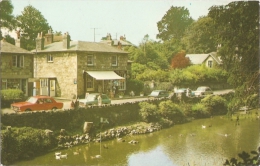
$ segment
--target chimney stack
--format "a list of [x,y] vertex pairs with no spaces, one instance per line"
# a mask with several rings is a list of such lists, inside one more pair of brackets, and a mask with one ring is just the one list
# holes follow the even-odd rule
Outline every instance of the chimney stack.
[[21,47],[20,40],[20,30],[18,30],[16,31],[17,37],[17,39],[15,41],[15,46],[20,47]]
[[48,30],[48,32],[45,36],[45,44],[47,45],[53,43],[53,35],[51,31],[51,30],[52,29]]
[[36,50],[44,50],[44,38],[42,36],[42,32],[40,33],[38,33],[38,35],[36,39]]
[[70,36],[68,32],[64,34],[63,37],[63,48],[66,49],[70,48]]

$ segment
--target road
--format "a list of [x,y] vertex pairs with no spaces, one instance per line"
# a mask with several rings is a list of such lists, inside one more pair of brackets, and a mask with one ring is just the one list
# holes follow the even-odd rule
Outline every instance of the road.
[[[119,104],[131,102],[143,101],[149,99],[146,97],[135,97],[137,98],[132,98],[120,99],[116,99],[111,101],[111,104]],[[57,98],[56,100],[60,102],[63,102],[64,106],[63,105],[63,110],[65,110],[70,109],[71,101],[72,100],[66,99],[61,99]],[[230,89],[226,89],[228,90],[222,90],[214,91],[214,95],[218,95],[227,93],[233,91]],[[8,108],[3,108],[5,109],[1,109],[1,114],[10,113],[15,113],[12,109]]]

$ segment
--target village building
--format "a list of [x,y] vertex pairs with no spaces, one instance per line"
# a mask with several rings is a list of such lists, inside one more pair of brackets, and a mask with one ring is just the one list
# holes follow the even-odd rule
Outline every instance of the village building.
[[19,34],[17,38],[15,41],[15,45],[13,45],[5,41],[5,39],[1,40],[1,59],[0,63],[1,69],[0,73],[1,77],[1,90],[8,89],[21,89],[24,93],[25,96],[29,96],[32,95],[33,89],[33,84],[32,80],[33,76],[33,53],[24,49],[20,48],[20,38]]
[[119,40],[117,39],[112,39],[112,37],[110,33],[109,34],[108,32],[106,37],[102,37],[101,41],[100,42],[100,43],[104,43],[110,45],[110,46],[118,48],[124,50],[125,47],[130,46],[134,46],[131,42],[127,41],[125,35],[124,36],[120,36]]
[[53,42],[53,36],[50,31],[44,37],[40,33],[36,40],[36,49],[31,51],[34,52],[34,76],[35,80],[34,84],[37,90],[37,94],[42,95],[56,96],[60,97],[69,98],[75,96],[79,97],[83,96],[87,93],[98,92],[107,93],[111,98],[117,92],[126,90],[126,79],[129,78],[131,63],[128,62],[128,53],[119,48],[112,47],[103,43],[80,41],[71,41],[69,33],[65,33],[62,37],[62,41],[58,42]]
[[221,61],[220,57],[218,57],[216,52],[210,52],[212,53],[204,54],[186,54],[186,57],[188,57],[193,65],[200,65],[204,64],[207,67],[211,68],[216,67],[220,65],[222,65],[222,61]]

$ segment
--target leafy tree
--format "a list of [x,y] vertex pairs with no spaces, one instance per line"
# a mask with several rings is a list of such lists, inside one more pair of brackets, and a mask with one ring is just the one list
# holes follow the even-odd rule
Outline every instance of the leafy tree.
[[171,70],[169,74],[170,79],[173,84],[176,85],[180,85],[185,86],[183,85],[192,86],[196,86],[200,84],[206,84],[210,82],[219,83],[226,83],[227,81],[228,74],[225,70],[218,68],[209,68],[204,65],[192,65],[184,69],[179,69]]
[[208,16],[212,18],[216,29],[216,34],[215,38],[221,46],[218,53],[221,57],[225,68],[230,74],[228,82],[235,87],[236,87],[234,100],[238,100],[238,102],[231,102],[234,103],[246,103],[247,98],[257,93],[258,95],[259,83],[259,56],[258,52],[259,48],[259,3],[256,1],[235,1],[237,2],[232,2],[227,5],[217,6],[211,7]]
[[168,82],[169,80],[169,73],[167,71],[159,70],[154,70],[148,69],[144,71],[144,72],[137,75],[136,79],[144,81],[151,81],[153,80],[157,82]]
[[47,33],[48,30],[51,29],[47,21],[41,13],[41,12],[37,10],[37,9],[30,5],[26,7],[25,7],[23,13],[22,11],[22,15],[17,16],[17,26],[21,29],[22,37],[24,41],[20,43],[22,44],[21,47],[28,50],[31,50],[35,48],[35,40],[37,37],[38,33],[43,33],[43,34]]
[[211,17],[201,17],[195,22],[193,22],[185,32],[184,36],[182,40],[182,44],[184,45],[186,52],[191,53],[207,53],[211,52],[216,51],[216,48],[217,44],[214,37],[215,35],[215,30],[213,20]]
[[4,0],[0,1],[0,10],[1,8],[0,17],[0,23],[1,27],[4,27],[9,29],[13,29],[14,23],[15,23],[14,16],[12,14],[13,10],[13,6],[11,2],[11,0]]
[[190,65],[190,61],[189,58],[185,57],[186,54],[185,51],[183,51],[183,50],[179,52],[175,55],[174,56],[172,59],[171,66],[171,68],[175,69],[178,68],[184,68]]
[[157,21],[157,25],[159,33],[158,35],[157,33],[157,38],[162,39],[164,42],[173,38],[179,40],[182,38],[184,33],[187,28],[193,21],[193,20],[190,16],[188,9],[187,9],[183,7],[176,7],[172,6],[166,13],[158,23]]

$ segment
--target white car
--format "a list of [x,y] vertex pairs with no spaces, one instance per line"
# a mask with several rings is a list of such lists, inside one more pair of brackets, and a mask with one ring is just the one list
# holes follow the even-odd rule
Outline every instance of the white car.
[[209,87],[205,86],[200,86],[202,87],[198,87],[196,91],[194,91],[194,95],[198,97],[199,96],[209,95],[213,94],[213,92]]

